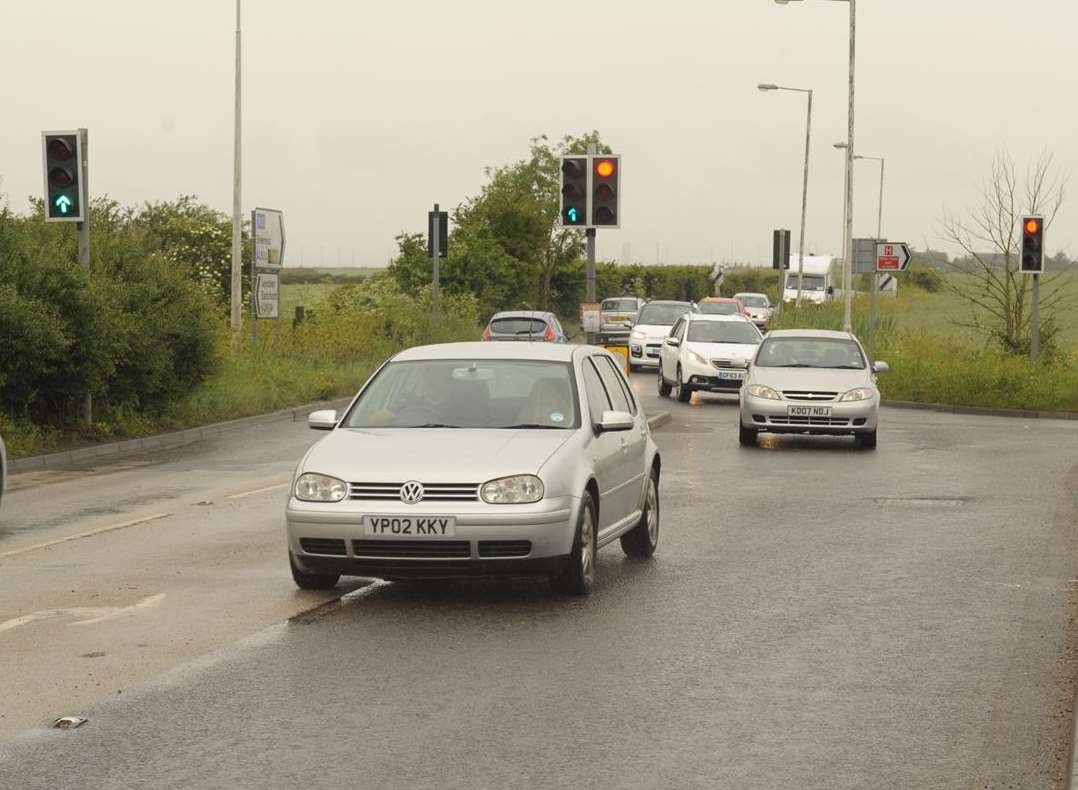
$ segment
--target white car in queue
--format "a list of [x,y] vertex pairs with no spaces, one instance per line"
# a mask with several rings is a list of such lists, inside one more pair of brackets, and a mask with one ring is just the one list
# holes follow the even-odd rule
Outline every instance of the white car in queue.
[[660,458],[645,416],[617,361],[602,348],[561,344],[473,342],[417,347],[396,354],[371,377],[342,416],[328,410],[309,416],[310,427],[330,432],[307,452],[296,469],[285,511],[292,578],[301,589],[332,588],[343,575],[396,579],[477,576],[547,575],[556,590],[581,596],[593,588],[596,551],[617,539],[630,556],[651,557],[658,543]]
[[855,336],[848,332],[797,329],[771,331],[761,345],[750,366],[748,378],[740,393],[739,440],[741,445],[755,445],[759,432],[837,435],[853,435],[859,447],[876,449],[880,396],[875,377],[890,370],[886,362],[878,361],[870,365],[866,353]]
[[738,392],[745,378],[748,365],[763,338],[761,332],[750,320],[738,315],[687,314],[676,322],[661,346],[658,375],[658,391],[661,396],[668,396],[673,391],[680,402],[689,402],[694,391],[723,392]]

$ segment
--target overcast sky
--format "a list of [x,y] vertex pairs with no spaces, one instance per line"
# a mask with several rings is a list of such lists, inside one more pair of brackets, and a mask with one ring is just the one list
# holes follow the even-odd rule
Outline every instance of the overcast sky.
[[[789,226],[797,243],[806,103],[800,93],[758,93],[757,82],[816,89],[806,250],[834,253],[840,245],[843,158],[831,145],[846,136],[848,4],[815,0],[779,6],[770,0],[694,0],[519,3],[508,0],[358,2],[354,0],[244,0],[244,212],[258,205],[285,211],[289,265],[383,265],[393,251],[396,232],[425,230],[425,213],[434,201],[452,207],[481,188],[484,167],[524,157],[530,137],[597,130],[623,158],[622,230],[599,232],[599,256],[680,262],[737,259],[769,264],[771,228]],[[234,0],[1,0],[0,19],[0,190],[17,211],[41,191],[40,130],[84,126],[90,129],[92,192],[130,203],[194,193],[222,211],[231,211]],[[940,246],[936,224],[944,206],[957,209],[972,203],[997,149],[1006,146],[1022,166],[1045,148],[1071,173],[1078,158],[1075,103],[1078,3],[1068,0],[863,0],[858,4],[857,153],[887,157],[883,234],[891,239]],[[862,161],[856,166],[855,235],[874,234],[879,165]],[[1074,197],[1048,235],[1048,250],[1078,252],[1078,196]]]

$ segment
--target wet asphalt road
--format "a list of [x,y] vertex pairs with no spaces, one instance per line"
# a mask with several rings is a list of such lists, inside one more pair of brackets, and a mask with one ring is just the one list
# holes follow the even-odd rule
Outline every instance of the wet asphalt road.
[[[737,447],[733,400],[698,396],[690,406],[664,400],[674,419],[655,434],[663,454],[661,546],[651,562],[628,561],[615,544],[600,554],[598,591],[586,601],[553,597],[541,581],[406,585],[377,583],[285,623],[260,628],[242,643],[221,639],[212,652],[84,707],[90,723],[69,733],[37,728],[0,741],[0,788],[219,788],[223,787],[540,788],[984,788],[1060,786],[1069,741],[1074,679],[1073,646],[1078,424],[884,410],[878,452],[859,451],[844,439],[765,438],[755,450]],[[283,600],[294,595],[283,566],[260,582],[260,595]],[[635,376],[649,413],[660,407],[650,377]]]

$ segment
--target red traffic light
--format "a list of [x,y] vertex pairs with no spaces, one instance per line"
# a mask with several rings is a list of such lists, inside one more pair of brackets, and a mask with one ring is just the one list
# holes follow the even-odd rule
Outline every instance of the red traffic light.
[[615,170],[615,165],[613,161],[608,159],[600,159],[595,166],[595,170],[598,175],[603,178],[608,178],[614,174]]
[[1025,232],[1029,234],[1034,234],[1038,232],[1040,228],[1040,223],[1038,219],[1034,218],[1028,218],[1025,223]]

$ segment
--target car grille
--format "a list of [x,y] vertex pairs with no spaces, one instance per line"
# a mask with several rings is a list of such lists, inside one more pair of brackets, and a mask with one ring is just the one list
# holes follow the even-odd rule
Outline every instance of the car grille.
[[311,554],[316,554],[338,556],[346,556],[346,547],[344,539],[310,538],[301,538],[299,542],[304,552]]
[[646,346],[647,355],[649,356],[658,357],[660,354],[661,344],[654,344],[648,343]]
[[799,417],[791,416],[789,417],[769,417],[768,421],[772,424],[776,425],[805,426],[832,427],[847,427],[851,421],[847,418],[807,417]]
[[480,557],[487,558],[522,557],[530,554],[532,545],[530,541],[524,540],[487,540],[478,542],[478,553]]
[[[422,501],[449,502],[471,502],[478,501],[478,484],[463,484],[449,483],[443,484],[423,483],[424,493]],[[383,483],[353,482],[349,485],[349,497],[353,500],[384,501],[400,501],[400,491],[403,483]]]
[[745,364],[743,360],[724,359],[716,358],[711,360],[712,365],[717,369],[732,368],[745,369]]
[[352,545],[356,557],[379,558],[440,559],[453,559],[470,558],[470,545],[468,541],[386,540],[355,540]]
[[820,401],[833,401],[837,396],[838,392],[814,391],[795,391],[787,390],[782,393],[784,398],[788,400],[817,402]]

